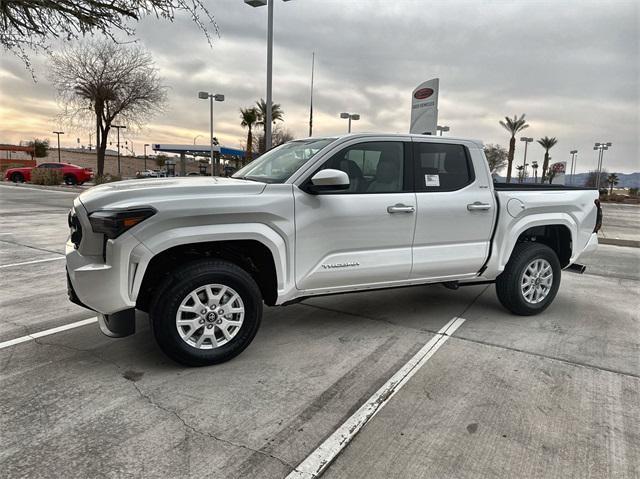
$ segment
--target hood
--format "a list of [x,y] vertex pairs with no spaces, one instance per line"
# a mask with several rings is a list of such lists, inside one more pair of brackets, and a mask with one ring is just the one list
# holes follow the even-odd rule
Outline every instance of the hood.
[[99,185],[84,191],[78,198],[89,212],[107,208],[125,208],[144,205],[152,205],[155,200],[167,201],[173,197],[183,199],[193,197],[195,202],[199,198],[224,195],[240,196],[261,194],[267,184],[258,182],[222,177],[192,176],[190,177],[155,178],[121,181]]

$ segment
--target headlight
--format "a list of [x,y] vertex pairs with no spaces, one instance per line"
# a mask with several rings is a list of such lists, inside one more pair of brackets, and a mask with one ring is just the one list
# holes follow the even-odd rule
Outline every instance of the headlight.
[[68,223],[70,230],[70,239],[74,245],[76,249],[78,248],[82,239],[82,228],[74,209],[72,208],[68,215]]
[[89,215],[89,219],[92,229],[96,233],[104,233],[107,238],[112,239],[116,238],[123,233],[156,213],[157,211],[151,207],[142,207],[123,210],[103,210],[94,212]]

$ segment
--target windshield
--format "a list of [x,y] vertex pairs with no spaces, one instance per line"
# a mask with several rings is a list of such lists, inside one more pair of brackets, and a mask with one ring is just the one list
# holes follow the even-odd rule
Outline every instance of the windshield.
[[336,139],[334,138],[314,138],[316,139],[296,140],[292,141],[279,146],[267,152],[234,174],[232,177],[270,183],[284,183],[296,171],[319,151]]

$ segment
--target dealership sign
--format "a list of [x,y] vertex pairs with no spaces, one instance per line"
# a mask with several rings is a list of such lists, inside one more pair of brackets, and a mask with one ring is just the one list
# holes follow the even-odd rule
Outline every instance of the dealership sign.
[[415,134],[427,134],[436,135],[438,111],[438,101],[439,79],[437,78],[421,83],[412,93],[412,103],[411,116],[410,133]]
[[565,184],[566,164],[566,160],[561,162],[553,163],[549,168],[550,183],[563,185]]

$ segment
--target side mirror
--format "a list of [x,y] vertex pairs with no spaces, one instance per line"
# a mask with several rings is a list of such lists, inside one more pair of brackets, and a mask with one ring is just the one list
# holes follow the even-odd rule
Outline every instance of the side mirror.
[[344,171],[333,169],[325,169],[318,172],[311,178],[310,183],[307,188],[308,192],[314,194],[326,192],[340,191],[347,190],[350,185],[349,177]]

